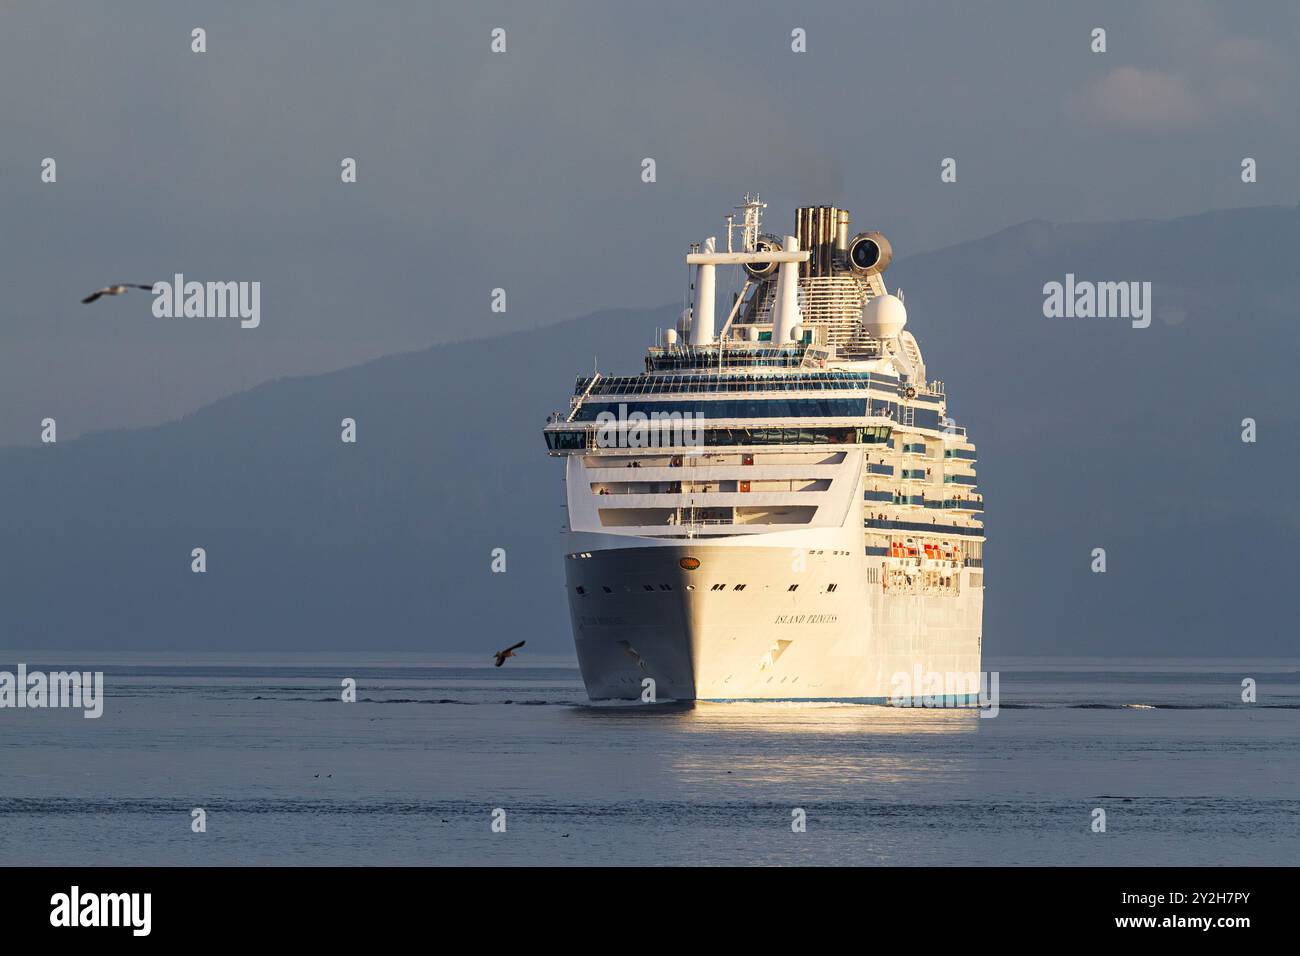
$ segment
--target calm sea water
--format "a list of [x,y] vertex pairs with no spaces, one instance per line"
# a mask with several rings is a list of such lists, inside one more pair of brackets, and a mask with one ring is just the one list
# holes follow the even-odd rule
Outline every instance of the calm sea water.
[[[0,669],[92,667],[106,672],[107,702],[99,721],[71,711],[0,710],[0,864],[183,864],[1296,864],[1300,856],[1300,661],[991,661],[1001,675],[1002,713],[988,720],[971,711],[917,710],[847,704],[590,705],[572,662],[529,655],[499,669],[434,657],[250,656],[240,659],[7,654]],[[1257,679],[1259,703],[1240,702],[1242,677]],[[358,680],[358,702],[340,701],[341,678]],[[207,810],[207,833],[191,833],[191,809]],[[807,832],[791,832],[792,809],[806,810]],[[1107,812],[1107,833],[1089,829],[1095,807]],[[506,833],[491,832],[493,808],[506,810]]]

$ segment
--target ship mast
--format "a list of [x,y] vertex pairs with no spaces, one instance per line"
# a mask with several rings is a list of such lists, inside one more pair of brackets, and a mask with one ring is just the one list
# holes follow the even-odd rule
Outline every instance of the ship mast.
[[[746,193],[742,203],[734,208],[743,213],[742,236],[742,247],[744,252],[752,252],[756,250],[761,228],[762,210],[766,208],[767,204],[761,201],[759,195]],[[732,240],[733,216],[728,216],[728,252],[733,251]]]

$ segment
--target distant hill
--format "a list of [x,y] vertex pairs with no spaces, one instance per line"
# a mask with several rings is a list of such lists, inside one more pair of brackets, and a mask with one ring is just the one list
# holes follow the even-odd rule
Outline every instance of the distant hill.
[[[331,374],[270,382],[161,427],[99,434],[47,447],[0,449],[0,647],[66,648],[484,650],[518,634],[540,652],[569,647],[560,562],[561,467],[546,455],[540,431],[548,412],[562,408],[579,371],[636,372],[655,328],[673,322],[674,308],[603,313],[545,328],[400,355]],[[988,238],[901,260],[886,276],[901,287],[932,378],[946,381],[951,413],[976,439],[988,527],[985,647],[990,654],[1295,654],[1294,554],[1300,547],[1300,496],[1289,484],[1300,470],[1297,396],[1300,211],[1254,207],[1168,221],[1085,225],[1025,223]],[[1156,317],[1140,331],[1121,320],[1044,318],[1042,286],[1071,272],[1079,279],[1152,281]],[[343,417],[358,420],[358,444],[338,440]],[[1092,548],[1107,548],[1108,573],[1089,572]],[[190,551],[207,548],[208,573],[190,573]],[[1258,420],[1258,443],[1239,441],[1244,416]],[[490,574],[490,551],[507,549],[508,572]]]

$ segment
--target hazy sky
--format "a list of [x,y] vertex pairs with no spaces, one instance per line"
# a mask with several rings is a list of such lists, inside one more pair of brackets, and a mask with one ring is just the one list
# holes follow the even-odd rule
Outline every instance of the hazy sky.
[[[61,439],[84,431],[161,421],[268,378],[338,367],[439,341],[549,323],[598,309],[679,301],[685,243],[719,231],[722,216],[746,189],[763,192],[775,232],[800,202],[848,206],[856,227],[884,230],[901,258],[1035,218],[1063,221],[1167,217],[1222,207],[1296,202],[1300,189],[1300,5],[1293,3],[799,3],[339,3],[167,3],[0,2],[0,195],[5,241],[0,266],[0,444],[36,442],[41,417],[56,416]],[[150,282],[179,272],[191,279],[261,281],[261,328],[241,331],[234,321],[154,318],[144,291],[83,307],[77,299],[108,281]],[[358,160],[359,183],[340,183],[342,158]],[[1258,160],[1258,183],[1240,182],[1243,156]],[[939,182],[942,158],[957,159],[958,182]],[[507,289],[508,312],[489,311],[492,288]],[[1107,53],[1090,52],[1092,28],[1107,29]],[[489,52],[492,28],[506,29],[507,52]],[[656,159],[658,182],[640,182],[642,158]],[[207,53],[191,52],[192,28],[207,29]],[[58,183],[40,182],[43,158],[56,159]],[[790,52],[793,28],[807,30],[807,53]]]

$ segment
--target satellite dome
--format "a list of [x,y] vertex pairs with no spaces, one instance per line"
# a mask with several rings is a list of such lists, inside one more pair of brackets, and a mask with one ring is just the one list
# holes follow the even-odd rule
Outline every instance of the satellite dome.
[[863,328],[872,336],[879,339],[891,338],[897,336],[905,326],[907,318],[905,306],[899,298],[891,294],[870,298],[863,309],[862,322]]

